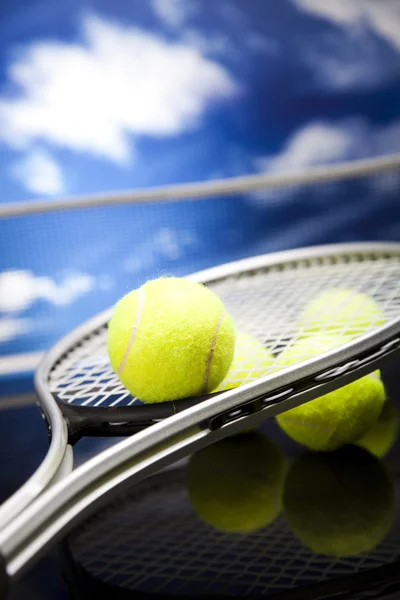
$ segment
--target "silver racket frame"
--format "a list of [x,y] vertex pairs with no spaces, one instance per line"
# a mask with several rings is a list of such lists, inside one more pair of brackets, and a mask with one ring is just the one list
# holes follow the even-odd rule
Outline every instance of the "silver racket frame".
[[[68,432],[60,411],[48,387],[49,374],[62,355],[88,334],[107,323],[113,309],[109,309],[79,327],[63,339],[45,356],[36,373],[35,385],[41,408],[51,431],[51,441],[48,453],[38,470],[32,476],[0,509],[0,548],[8,578],[18,577],[69,529],[107,502],[109,496],[129,484],[137,482],[199,449],[339,387],[355,380],[400,353],[400,316],[373,332],[340,348],[245,385],[218,395],[155,424],[109,448],[80,466],[67,477],[63,476],[72,469],[72,448],[67,444]],[[400,244],[364,243],[322,246],[265,255],[237,261],[196,273],[188,278],[198,282],[210,283],[245,270],[249,271],[294,261],[316,259],[343,254],[380,254],[400,257]]]

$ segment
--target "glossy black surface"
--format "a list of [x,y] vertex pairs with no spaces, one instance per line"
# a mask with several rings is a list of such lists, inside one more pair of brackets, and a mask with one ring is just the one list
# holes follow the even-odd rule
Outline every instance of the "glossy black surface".
[[[382,598],[400,594],[400,583],[396,582],[400,571],[399,479],[400,475],[400,444],[398,439],[383,461],[395,488],[395,511],[392,528],[382,542],[368,552],[352,558],[333,558],[313,553],[291,534],[281,515],[260,532],[248,534],[222,533],[204,523],[195,514],[189,502],[186,487],[186,468],[184,464],[156,477],[139,490],[131,490],[128,499],[133,508],[126,512],[127,497],[115,500],[104,515],[97,516],[57,548],[10,590],[11,600],[40,599],[90,598],[102,593],[104,598],[183,597],[203,595],[254,596],[320,598],[336,593],[340,597],[357,597],[369,590],[373,597]],[[46,452],[47,442],[45,427],[35,406],[5,410],[0,413],[0,441],[3,460],[0,494],[1,502],[19,487],[40,462]],[[304,450],[290,441],[273,422],[263,423],[262,432],[279,447],[289,463]],[[388,394],[400,412],[399,364],[391,364],[382,373]],[[110,442],[106,440],[87,439],[76,446],[76,460],[77,464]],[[116,514],[120,526],[110,529]],[[203,563],[199,580],[199,549]]]

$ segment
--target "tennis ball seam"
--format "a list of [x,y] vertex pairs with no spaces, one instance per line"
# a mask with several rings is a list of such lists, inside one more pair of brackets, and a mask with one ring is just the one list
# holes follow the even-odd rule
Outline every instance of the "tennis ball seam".
[[368,374],[368,376],[373,378],[376,382],[377,381],[381,382],[381,378],[379,372],[375,371],[373,372]]
[[[120,375],[124,369],[127,359],[135,341],[138,329],[143,315],[146,296],[144,287],[143,286],[138,289],[138,305],[136,314],[130,337],[125,351],[117,370],[117,374]],[[208,381],[210,373],[212,360],[215,350],[217,342],[218,334],[224,319],[227,313],[224,307],[217,321],[209,351],[207,355],[206,364],[203,382],[202,393],[206,393],[208,389]]]
[[211,366],[211,364],[217,342],[217,337],[226,313],[225,309],[223,308],[216,325],[213,337],[209,351],[207,356],[206,365],[204,376],[202,392],[203,394],[207,393],[208,387],[208,382]]
[[329,438],[344,444],[347,442],[341,438],[335,432],[316,423],[309,422],[291,418],[284,418],[280,417],[279,421],[284,424],[287,423],[289,424],[300,425],[304,427],[310,427],[321,431],[329,434],[331,437]]
[[120,364],[117,370],[117,374],[120,375],[125,367],[126,362],[135,340],[140,322],[143,314],[144,306],[146,295],[144,287],[140,287],[138,291],[138,306],[134,322],[131,333],[125,352],[123,356]]

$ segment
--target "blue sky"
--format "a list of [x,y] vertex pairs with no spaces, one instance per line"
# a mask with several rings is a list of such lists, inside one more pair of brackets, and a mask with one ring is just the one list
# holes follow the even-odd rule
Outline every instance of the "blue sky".
[[[322,164],[400,151],[400,6],[397,0],[217,0],[179,0],[67,2],[34,1],[24,4],[3,0],[0,10],[0,202],[48,198],[105,191],[209,179],[259,172],[278,172]],[[105,213],[64,215],[0,223],[0,354],[44,348],[65,331],[94,312],[109,305],[129,287],[161,271],[180,273],[257,252],[318,242],[353,239],[396,238],[400,233],[394,220],[396,187],[385,194],[385,202],[376,203],[377,188],[364,192],[363,202],[344,193],[334,220],[327,205],[334,197],[324,193],[313,199],[239,197],[230,202],[210,201],[202,205],[138,208],[131,215],[118,210],[113,217],[115,229],[105,232]],[[365,215],[382,228],[374,230]],[[340,222],[350,216],[348,229]]]
[[[400,20],[395,2],[376,3],[366,0],[335,0],[321,4],[316,0],[240,1],[157,0],[136,2],[71,2],[67,7],[58,2],[31,2],[28,9],[12,2],[2,3],[0,55],[0,152],[1,200],[8,201],[36,197],[75,194],[225,176],[258,170],[260,157],[279,153],[294,133],[316,121],[325,123],[345,138],[346,118],[358,121],[356,136],[361,138],[360,148],[354,147],[359,139],[353,138],[350,151],[344,138],[341,144],[349,154],[380,153],[373,143],[387,124],[398,127],[400,34],[393,23]],[[364,148],[370,137],[370,147]]]

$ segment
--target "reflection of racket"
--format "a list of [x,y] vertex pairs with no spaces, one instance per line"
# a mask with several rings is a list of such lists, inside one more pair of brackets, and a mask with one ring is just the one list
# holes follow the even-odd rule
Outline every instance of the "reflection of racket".
[[[387,321],[386,325],[378,326],[372,322],[366,331],[336,349],[308,360],[299,356],[299,363],[276,374],[270,364],[265,369],[265,376],[254,379],[248,373],[248,383],[236,389],[211,396],[158,405],[142,405],[130,397],[111,371],[106,352],[106,332],[110,311],[100,315],[65,338],[46,356],[36,375],[36,387],[40,406],[48,423],[51,434],[49,453],[37,472],[0,510],[0,546],[9,576],[16,577],[50,543],[84,513],[99,505],[114,490],[130,479],[137,481],[197,449],[341,386],[378,367],[386,359],[398,353],[400,346],[400,245],[354,245],[318,247],[243,260],[197,274],[193,279],[204,282],[220,296],[236,321],[238,327],[254,335],[275,353],[294,343],[299,335],[296,324],[305,302],[321,291],[337,288],[347,288],[368,294],[376,300]],[[118,435],[135,434],[87,462],[65,478],[72,465],[72,444],[82,435]],[[341,323],[342,332],[351,329],[357,316],[348,323]]]
[[73,599],[78,600],[99,595],[117,600],[139,598],[270,597],[284,599],[351,598],[382,597],[384,590],[399,591],[400,539],[400,524],[397,520],[390,533],[375,549],[357,556],[341,558],[315,554],[306,548],[294,537],[282,515],[267,527],[250,534],[232,534],[221,532],[204,523],[197,517],[190,504],[185,484],[185,468],[173,468],[151,477],[128,491],[79,527],[62,546],[63,570]]

